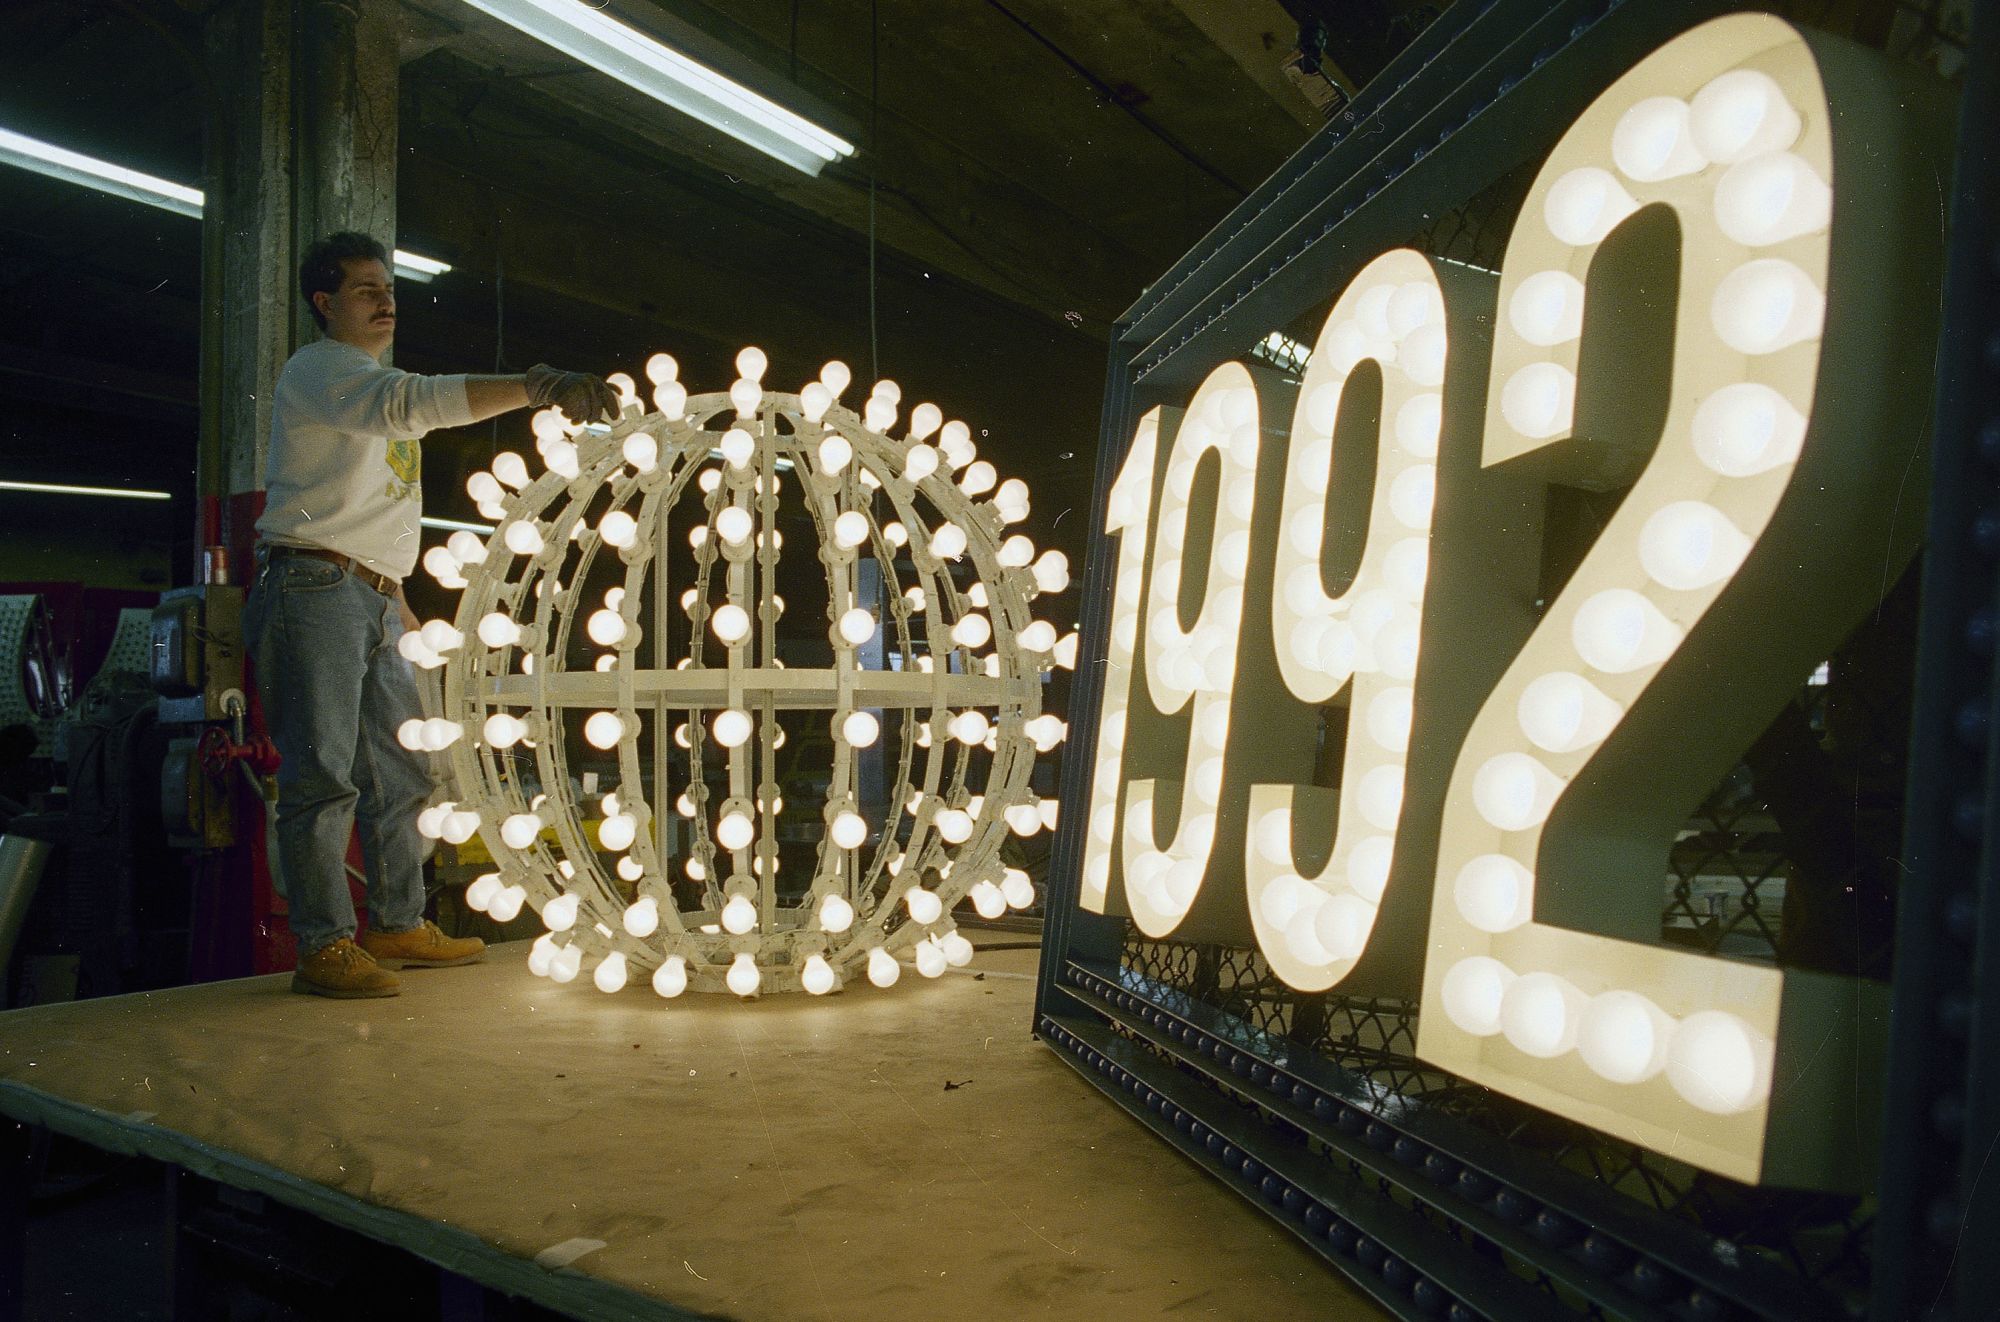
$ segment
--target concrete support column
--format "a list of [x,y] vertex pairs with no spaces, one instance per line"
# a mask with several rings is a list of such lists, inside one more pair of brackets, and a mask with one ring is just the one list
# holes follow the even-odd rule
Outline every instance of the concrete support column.
[[251,544],[263,489],[273,384],[286,358],[318,332],[296,290],[297,260],[314,237],[353,228],[395,247],[399,12],[396,0],[225,0],[208,18],[205,51],[209,73],[205,157],[203,338],[201,348],[201,488],[204,508],[219,502],[222,528],[203,529],[203,541],[218,535],[240,565]]

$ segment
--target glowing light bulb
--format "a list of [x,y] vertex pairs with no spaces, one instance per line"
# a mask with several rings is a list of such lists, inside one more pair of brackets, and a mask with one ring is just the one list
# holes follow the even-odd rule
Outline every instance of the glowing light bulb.
[[1501,998],[1500,1027],[1508,1042],[1528,1055],[1546,1059],[1564,1054],[1575,1046],[1577,1030],[1586,1001],[1578,989],[1555,974],[1538,971],[1521,975],[1508,984]]
[[581,948],[575,944],[558,947],[553,951],[550,962],[549,975],[552,980],[560,984],[566,984],[573,981],[580,971],[582,952]]
[[1719,281],[1711,305],[1711,321],[1718,336],[1731,348],[1746,355],[1765,355],[1821,335],[1825,316],[1825,294],[1799,266],[1779,258],[1761,258],[1742,264]]
[[741,997],[748,997],[756,993],[761,983],[761,973],[752,955],[747,952],[739,952],[735,956],[725,977],[725,982],[729,990]]
[[542,453],[549,470],[566,480],[576,479],[580,471],[578,452],[574,444],[565,439],[548,442]]
[[945,934],[938,944],[948,964],[953,967],[964,967],[970,963],[976,952],[970,941],[956,930]]
[[1570,171],[1555,181],[1544,200],[1544,220],[1551,233],[1563,243],[1577,247],[1586,247],[1600,242],[1615,227],[1638,208],[1638,204],[1610,172],[1596,167],[1581,167]]
[[[467,479],[466,488],[468,494],[476,504],[485,505],[493,504],[503,501],[506,497],[506,488],[490,473],[482,470],[474,473]],[[465,557],[459,557],[463,562]]]
[[675,380],[678,374],[678,364],[673,356],[664,352],[657,352],[648,357],[643,370],[650,383],[656,385]]
[[510,815],[501,823],[501,839],[508,847],[519,850],[529,847],[539,835],[542,828],[540,818],[531,813]]
[[977,614],[968,614],[959,619],[950,631],[954,642],[963,647],[974,648],[983,647],[992,637],[991,624],[985,616]]
[[1789,152],[1771,152],[1738,162],[1724,173],[1713,196],[1717,224],[1729,238],[1746,246],[1765,246],[1824,229],[1830,222],[1831,194],[1828,185],[1803,159]]
[[678,955],[671,955],[654,971],[652,985],[655,992],[664,998],[671,999],[680,996],[686,989],[687,981],[685,958]]
[[657,439],[648,433],[641,431],[629,434],[622,443],[621,452],[624,459],[639,473],[649,473],[656,470],[659,450]]
[[622,924],[627,933],[637,938],[647,938],[657,931],[660,924],[658,901],[655,897],[649,895],[641,897],[624,911]]
[[1562,788],[1562,782],[1539,761],[1525,753],[1511,752],[1496,755],[1481,765],[1474,778],[1474,804],[1481,817],[1499,830],[1514,831],[1529,829],[1545,820]]
[[1516,371],[1503,386],[1501,404],[1503,419],[1522,435],[1537,439],[1544,439],[1567,431],[1572,424],[1576,383],[1574,375],[1567,368],[1552,362],[1530,363]]
[[503,887],[498,873],[488,873],[480,876],[467,886],[464,897],[467,906],[476,911],[485,912],[492,900]]
[[1656,182],[1693,173],[1709,164],[1694,140],[1689,104],[1675,97],[1659,96],[1638,101],[1619,118],[1612,135],[1612,158],[1622,173],[1639,182]]
[[626,986],[628,979],[628,970],[625,956],[621,952],[613,951],[600,962],[593,974],[593,981],[599,990],[607,994],[615,994]]
[[917,885],[906,892],[905,902],[912,920],[921,925],[927,925],[937,922],[943,912],[941,898],[934,892]]
[[990,462],[980,459],[966,467],[960,481],[961,488],[967,495],[976,497],[992,490],[997,480],[997,472]]
[[1411,464],[1391,481],[1388,503],[1393,517],[1406,528],[1423,529],[1430,525],[1435,496],[1435,466],[1428,464]]
[[514,555],[532,556],[542,552],[545,544],[543,536],[533,523],[522,521],[508,523],[503,534],[503,542]]
[[748,740],[753,730],[753,720],[747,712],[733,708],[720,711],[711,723],[711,729],[718,743],[727,748],[736,748]]
[[616,746],[625,734],[624,722],[617,712],[596,712],[586,719],[584,727],[584,737],[591,746],[601,750],[608,750]]
[[1666,588],[1685,591],[1707,587],[1732,577],[1749,551],[1750,542],[1718,508],[1701,501],[1678,501],[1663,507],[1648,518],[1639,536],[1639,559],[1648,576]]
[[1007,907],[1005,897],[1000,888],[990,881],[980,881],[971,888],[968,895],[980,917],[989,920],[1000,918],[1005,914]]
[[749,432],[739,428],[733,428],[725,433],[717,447],[730,467],[740,470],[746,467],[756,451],[755,441]]
[[901,966],[881,945],[871,948],[868,958],[867,973],[870,982],[876,987],[885,989],[893,985],[900,978]]
[[965,552],[967,545],[967,536],[964,530],[955,523],[946,522],[933,531],[929,544],[930,555],[940,559],[955,560]]
[[850,747],[861,748],[872,746],[878,737],[880,728],[878,719],[869,711],[854,711],[841,722],[841,736]]
[[404,721],[397,729],[397,741],[404,748],[410,751],[424,751],[423,738],[424,718],[418,717]]
[[914,950],[915,960],[919,974],[926,978],[935,978],[941,976],[948,966],[948,960],[940,946],[933,941],[925,941],[917,944]]
[[1500,1032],[1502,1005],[1508,987],[1515,979],[1514,973],[1498,961],[1486,956],[1474,956],[1459,961],[1447,971],[1440,989],[1446,1015],[1460,1030],[1475,1036],[1488,1037]]
[[873,614],[864,608],[856,607],[843,613],[838,624],[838,631],[842,639],[851,646],[859,646],[869,641],[875,634],[877,622]]
[[487,913],[495,922],[508,923],[518,916],[527,899],[525,888],[518,885],[509,885],[496,892],[487,905]]
[[818,920],[822,930],[837,934],[847,931],[854,922],[855,912],[851,903],[844,897],[838,894],[828,894],[822,902],[818,911]]
[[586,632],[592,641],[602,646],[614,646],[626,637],[628,630],[626,622],[616,610],[600,609],[589,616],[586,622]]
[[1547,270],[1529,276],[1520,282],[1509,302],[1509,320],[1516,332],[1531,344],[1548,347],[1574,340],[1580,335],[1585,291],[1582,282],[1565,270]]
[[755,927],[757,922],[757,907],[746,895],[738,894],[730,897],[723,908],[720,917],[723,928],[731,934],[740,935],[747,933]]
[[719,606],[711,617],[711,627],[717,638],[726,644],[733,645],[742,641],[749,634],[750,620],[743,608],[732,603]]
[[651,396],[656,409],[669,421],[678,421],[684,417],[688,394],[686,386],[674,380],[657,385]]
[[1454,900],[1462,916],[1475,927],[1490,933],[1505,932],[1521,926],[1531,917],[1533,875],[1523,865],[1506,855],[1489,853],[1472,858],[1461,868],[1454,882]]
[[467,810],[460,810],[448,814],[444,821],[440,837],[447,842],[455,845],[467,843],[477,831],[479,826],[479,818],[477,813]]
[[808,993],[815,996],[824,995],[833,989],[837,978],[824,956],[816,953],[807,958],[801,972],[801,984]]
[[1695,145],[1710,161],[1728,165],[1768,152],[1789,148],[1797,139],[1802,121],[1775,80],[1758,70],[1737,69],[1721,75],[1702,88],[1691,101],[1691,130]]
[[1010,907],[1017,910],[1031,908],[1037,898],[1033,882],[1026,872],[1015,868],[1006,868],[1003,872],[1003,877],[1000,888],[1003,897]]
[[933,475],[938,469],[940,462],[939,452],[927,445],[913,445],[905,457],[904,476],[911,482],[919,482]]
[[863,818],[852,812],[840,812],[831,824],[829,833],[834,844],[841,849],[851,850],[860,847],[867,839],[867,826]]
[[1674,1022],[1652,1000],[1636,992],[1611,989],[1591,999],[1581,1013],[1576,1035],[1576,1050],[1590,1070],[1613,1083],[1636,1084],[1654,1077],[1665,1068]]
[[422,561],[424,567],[441,585],[450,586],[450,581],[460,579],[462,566],[445,545],[430,547],[424,554]]
[[863,544],[868,539],[869,525],[866,516],[859,512],[850,510],[842,513],[835,519],[833,530],[835,544],[844,549],[853,549]]
[[1719,388],[1698,406],[1692,424],[1693,447],[1699,459],[1710,470],[1727,477],[1749,477],[1794,462],[1801,452],[1807,420],[1781,393],[1758,382],[1738,382]]
[[1766,1100],[1770,1094],[1774,1048],[1771,1040],[1735,1015],[1722,1011],[1700,1011],[1685,1018],[1673,1031],[1666,1064],[1667,1077],[1674,1091],[1696,1108],[1718,1115],[1736,1114]]
[[1592,596],[1581,605],[1572,626],[1572,641],[1582,659],[1597,670],[1615,674],[1626,673],[1660,663],[1680,645],[1683,632],[1643,595],[1628,589],[1609,589]]
[[801,410],[807,420],[811,422],[821,421],[833,403],[834,397],[833,393],[823,382],[815,381],[804,386],[800,392]]
[[970,837],[973,825],[970,815],[958,809],[946,809],[937,814],[935,824],[939,834],[948,844],[960,844]]
[[967,745],[975,745],[983,741],[990,726],[989,718],[980,710],[969,709],[954,716],[948,725],[952,736]]
[[550,900],[542,907],[542,919],[551,932],[569,931],[574,927],[579,911],[579,897],[573,893],[565,893]]
[[754,529],[754,519],[748,510],[737,506],[728,506],[718,512],[715,519],[716,534],[725,542],[733,546],[744,544],[750,537]]
[[749,818],[741,812],[732,811],[723,815],[718,822],[716,829],[716,841],[725,849],[735,851],[747,848],[754,838],[754,828]]
[[1540,676],[1525,686],[1517,705],[1518,723],[1531,742],[1550,752],[1566,753],[1588,748],[1602,741],[1624,714],[1623,708],[1584,677],[1564,670]]
[[440,751],[456,742],[463,732],[462,728],[457,723],[441,717],[433,717],[425,720],[422,733],[422,744],[426,751]]
[[1045,593],[1059,593],[1066,588],[1070,580],[1070,574],[1067,556],[1061,551],[1052,549],[1044,552],[1032,567],[1032,576],[1039,590]]
[[821,441],[818,447],[818,458],[822,471],[829,474],[835,474],[843,470],[853,458],[852,444],[839,434],[830,434]]
[[492,463],[492,469],[495,477],[506,486],[518,491],[526,487],[531,479],[524,459],[517,452],[503,451],[496,455]]
[[1373,768],[1361,777],[1356,788],[1355,802],[1364,820],[1379,830],[1393,832],[1399,819],[1403,794],[1403,768],[1398,762]]
[[739,419],[748,419],[754,417],[762,400],[763,392],[759,382],[740,378],[732,383],[729,392],[729,397]]
[[617,812],[603,819],[599,825],[598,842],[602,848],[614,852],[621,852],[630,848],[636,839],[637,821],[631,813]]
[[1052,650],[1052,656],[1057,666],[1074,671],[1077,663],[1080,640],[1080,633],[1074,630],[1056,642]]

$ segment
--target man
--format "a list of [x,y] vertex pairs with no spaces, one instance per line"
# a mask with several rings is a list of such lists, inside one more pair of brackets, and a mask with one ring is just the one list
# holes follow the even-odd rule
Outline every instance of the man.
[[[418,439],[435,428],[470,425],[517,408],[553,405],[577,422],[616,417],[618,394],[600,378],[539,365],[517,376],[421,376],[381,365],[394,337],[396,307],[387,251],[367,235],[343,232],[314,243],[300,264],[300,289],[325,337],[300,348],[283,367],[276,386],[256,576],[246,607],[245,631],[269,727],[281,757],[276,847],[300,955],[293,991],[342,998],[393,996],[400,988],[392,967],[462,965],[482,958],[483,941],[448,937],[423,915],[422,849],[414,821],[433,791],[424,755],[405,750],[394,736],[401,722],[421,714],[414,674],[396,644],[417,623],[403,598],[402,581],[419,559],[422,502]],[[359,944],[345,869],[348,838],[358,819],[371,922]]]

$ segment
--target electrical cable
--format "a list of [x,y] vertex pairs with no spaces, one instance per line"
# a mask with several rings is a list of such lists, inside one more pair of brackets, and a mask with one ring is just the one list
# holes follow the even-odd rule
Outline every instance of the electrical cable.
[[880,381],[877,305],[876,165],[878,153],[879,99],[879,0],[870,0],[870,115],[869,138],[869,224],[868,245],[869,267],[869,307],[871,379]]

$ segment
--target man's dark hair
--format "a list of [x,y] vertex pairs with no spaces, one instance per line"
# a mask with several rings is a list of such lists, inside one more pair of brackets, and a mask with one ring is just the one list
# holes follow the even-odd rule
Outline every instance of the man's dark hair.
[[345,277],[344,261],[351,259],[375,259],[386,267],[390,266],[390,255],[383,245],[371,236],[356,232],[344,231],[331,234],[315,242],[307,250],[298,269],[300,290],[314,319],[323,331],[328,323],[314,304],[313,297],[316,292],[338,293]]

